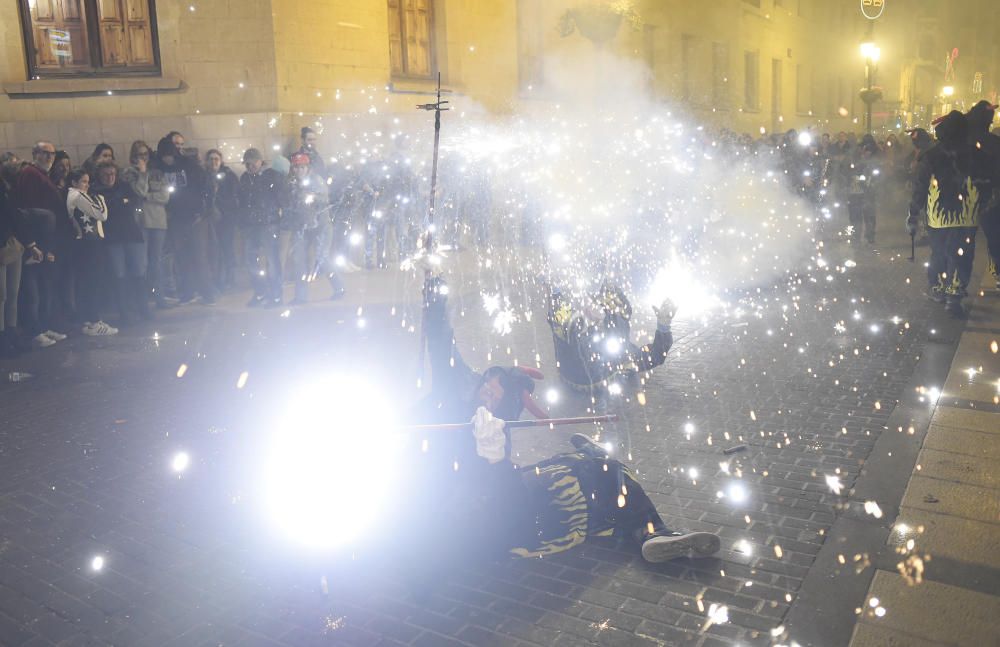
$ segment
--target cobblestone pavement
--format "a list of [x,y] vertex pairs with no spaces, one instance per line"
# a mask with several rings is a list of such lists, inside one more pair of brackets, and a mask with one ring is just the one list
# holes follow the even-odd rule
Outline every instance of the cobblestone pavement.
[[[765,288],[736,310],[695,321],[679,316],[669,361],[645,382],[642,399],[629,388],[611,405],[624,419],[603,433],[619,444],[670,525],[720,533],[724,548],[718,558],[645,565],[634,547],[606,539],[551,558],[488,565],[444,574],[418,595],[393,573],[300,550],[280,540],[260,518],[256,489],[261,438],[280,429],[282,393],[317,372],[360,370],[409,402],[417,376],[415,318],[417,285],[392,272],[349,275],[350,302],[317,303],[282,316],[280,311],[246,311],[236,295],[214,309],[187,307],[166,313],[156,322],[107,339],[76,338],[0,367],[36,374],[30,381],[0,384],[0,642],[4,645],[536,645],[754,645],[790,640],[779,629],[861,465],[884,426],[931,333],[938,310],[920,296],[922,266],[905,261],[904,240],[889,236],[886,248],[854,250],[835,242],[828,247],[829,267],[814,269],[791,287]],[[535,353],[557,389],[544,316],[516,324],[511,337],[485,336],[488,325],[473,283],[499,280],[473,272],[452,278],[458,343],[471,364],[483,369],[488,361],[532,363]],[[570,430],[520,430],[513,440],[521,464],[567,449]],[[586,405],[564,392],[554,414],[580,413]],[[179,477],[170,468],[177,451],[188,451],[192,465]],[[707,623],[711,605],[725,606],[728,622]],[[406,528],[379,528],[377,533],[406,542]],[[379,455],[358,456],[378,472]],[[336,421],[344,414],[331,402],[327,412]],[[728,456],[723,450],[741,444],[749,449]]]

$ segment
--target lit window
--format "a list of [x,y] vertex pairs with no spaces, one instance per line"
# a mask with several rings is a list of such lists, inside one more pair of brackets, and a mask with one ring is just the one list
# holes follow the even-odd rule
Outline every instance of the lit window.
[[22,24],[30,78],[47,78],[71,76],[95,76],[158,75],[160,71],[153,0],[20,0]]

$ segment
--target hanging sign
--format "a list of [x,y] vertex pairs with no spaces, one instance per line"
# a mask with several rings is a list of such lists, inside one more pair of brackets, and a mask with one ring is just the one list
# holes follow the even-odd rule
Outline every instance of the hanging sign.
[[861,9],[864,16],[869,19],[872,20],[878,19],[883,14],[885,7],[885,0],[861,0]]

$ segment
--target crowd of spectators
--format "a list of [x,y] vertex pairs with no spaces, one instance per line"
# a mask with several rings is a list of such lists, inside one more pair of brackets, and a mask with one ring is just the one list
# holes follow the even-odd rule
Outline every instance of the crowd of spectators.
[[[72,331],[93,336],[116,335],[120,326],[154,317],[154,311],[194,302],[212,307],[220,294],[246,285],[253,290],[248,307],[281,306],[286,278],[295,283],[292,305],[308,302],[311,283],[322,277],[329,281],[333,300],[345,294],[339,273],[359,270],[351,256],[367,269],[386,267],[415,246],[423,223],[426,183],[408,161],[405,137],[400,137],[367,166],[328,168],[316,148],[316,133],[307,127],[300,132],[301,146],[286,158],[276,155],[269,166],[258,148],[245,150],[241,175],[228,167],[220,150],[210,149],[199,159],[178,131],[166,134],[154,147],[135,140],[123,161],[109,145],[100,143],[86,160],[74,160],[46,140],[33,146],[30,162],[4,152],[0,168],[0,357],[59,343]],[[879,138],[846,132],[819,135],[806,131],[756,137],[724,131],[705,141],[729,158],[766,156],[785,176],[790,188],[828,214],[831,206],[847,207],[853,244],[875,243],[877,212],[906,214],[923,155],[936,141],[926,130],[918,129]],[[456,244],[461,236],[481,245],[488,235],[492,196],[488,173],[453,169],[464,178],[438,196],[438,239]]]

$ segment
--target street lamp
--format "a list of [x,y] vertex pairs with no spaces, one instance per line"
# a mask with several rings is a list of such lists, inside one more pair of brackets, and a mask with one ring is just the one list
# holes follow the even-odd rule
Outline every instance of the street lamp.
[[946,97],[950,97],[954,95],[954,87],[952,86],[944,86],[942,89],[942,95]]
[[861,43],[860,48],[860,52],[866,61],[865,68],[866,86],[865,90],[862,94],[862,99],[866,105],[866,130],[870,135],[872,131],[872,106],[879,93],[873,92],[874,79],[876,68],[880,55],[880,48],[873,42],[869,40]]

